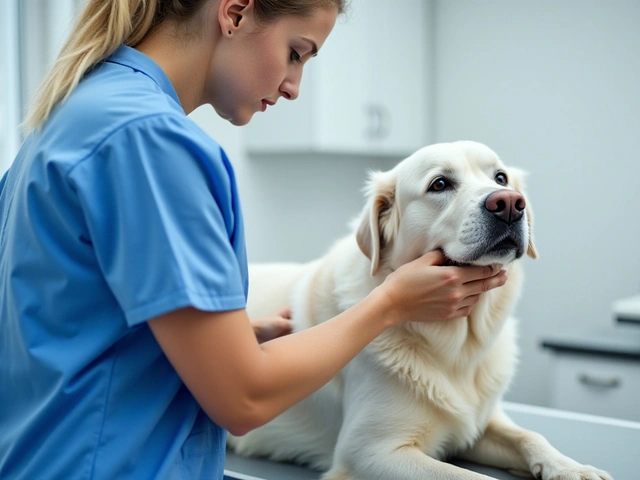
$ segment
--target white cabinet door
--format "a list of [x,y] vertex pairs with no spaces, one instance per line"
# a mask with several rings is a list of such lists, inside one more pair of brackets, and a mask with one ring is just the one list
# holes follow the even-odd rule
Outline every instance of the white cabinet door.
[[306,65],[298,99],[292,103],[281,99],[276,107],[263,114],[257,114],[245,130],[245,139],[249,151],[255,153],[315,152],[393,155],[404,156],[425,145],[430,135],[428,124],[430,106],[428,76],[431,54],[429,16],[431,2],[426,0],[352,0],[346,17],[340,17],[318,56]]
[[640,403],[637,398],[640,390],[640,360],[629,360],[573,353],[555,353],[553,357],[551,387],[551,406],[554,408],[629,420],[640,421]]
[[370,56],[368,60],[370,84],[367,108],[369,112],[368,142],[371,148],[381,148],[387,151],[415,150],[425,145],[429,137],[427,125],[430,107],[428,93],[432,87],[429,83],[428,71],[430,63],[429,59],[433,49],[429,42],[432,32],[428,4],[423,0],[399,0],[395,1],[381,0],[371,1],[365,0],[368,24],[367,50]]
[[368,43],[368,16],[363,6],[364,0],[353,0],[347,17],[338,18],[337,23],[316,60],[321,60],[316,66],[314,82],[315,90],[309,92],[314,98],[315,109],[305,113],[312,116],[315,136],[311,149],[322,151],[356,152],[365,150],[367,145],[366,136],[367,114],[366,109],[372,86],[369,65],[369,52],[371,47]]

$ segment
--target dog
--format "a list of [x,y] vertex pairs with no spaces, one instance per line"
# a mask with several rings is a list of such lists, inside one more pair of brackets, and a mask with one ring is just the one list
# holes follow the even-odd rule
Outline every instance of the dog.
[[463,141],[425,146],[386,172],[372,172],[365,188],[366,205],[353,226],[354,233],[338,241],[322,258],[303,264],[250,264],[250,291],[247,308],[250,316],[262,316],[284,305],[291,305],[294,330],[305,329],[335,316],[365,298],[392,271],[427,252],[440,248],[450,265],[497,265],[507,270],[508,280],[505,286],[483,293],[468,317],[432,322],[405,322],[383,332],[326,385],[267,424],[241,437],[229,436],[228,445],[239,454],[302,463],[325,472],[321,480],[466,480],[490,478],[445,462],[453,456],[545,480],[612,480],[608,473],[568,458],[552,447],[542,435],[517,426],[504,412],[500,402],[515,372],[517,359],[516,323],[511,314],[522,285],[521,256],[538,257],[532,234],[533,218],[529,201],[524,198],[522,170],[507,167],[493,150],[477,142]]

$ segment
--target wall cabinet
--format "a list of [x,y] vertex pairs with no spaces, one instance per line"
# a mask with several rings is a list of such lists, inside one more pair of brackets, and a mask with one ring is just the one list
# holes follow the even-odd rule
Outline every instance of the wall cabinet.
[[249,153],[265,154],[296,153],[349,153],[371,155],[406,155],[427,144],[430,136],[431,85],[429,80],[432,29],[429,25],[431,17],[431,2],[422,0],[352,0],[347,14],[338,18],[336,25],[317,57],[310,60],[305,66],[298,99],[294,101],[279,100],[277,106],[269,108],[264,114],[258,113],[244,130],[245,140]]

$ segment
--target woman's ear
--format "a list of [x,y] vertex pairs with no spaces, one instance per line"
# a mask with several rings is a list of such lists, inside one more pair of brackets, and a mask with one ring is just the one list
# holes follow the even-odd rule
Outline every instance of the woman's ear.
[[230,37],[235,34],[236,31],[244,25],[243,19],[253,7],[253,0],[221,0],[218,10],[218,22],[219,22],[222,35],[226,37]]

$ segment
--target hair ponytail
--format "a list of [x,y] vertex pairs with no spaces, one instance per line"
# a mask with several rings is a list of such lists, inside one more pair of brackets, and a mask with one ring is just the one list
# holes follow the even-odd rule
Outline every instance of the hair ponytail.
[[140,43],[157,21],[156,13],[159,0],[90,0],[76,22],[72,31],[61,50],[56,60],[48,72],[29,109],[25,124],[30,131],[46,121],[55,106],[65,101],[86,73],[110,55],[122,44],[134,46]]

